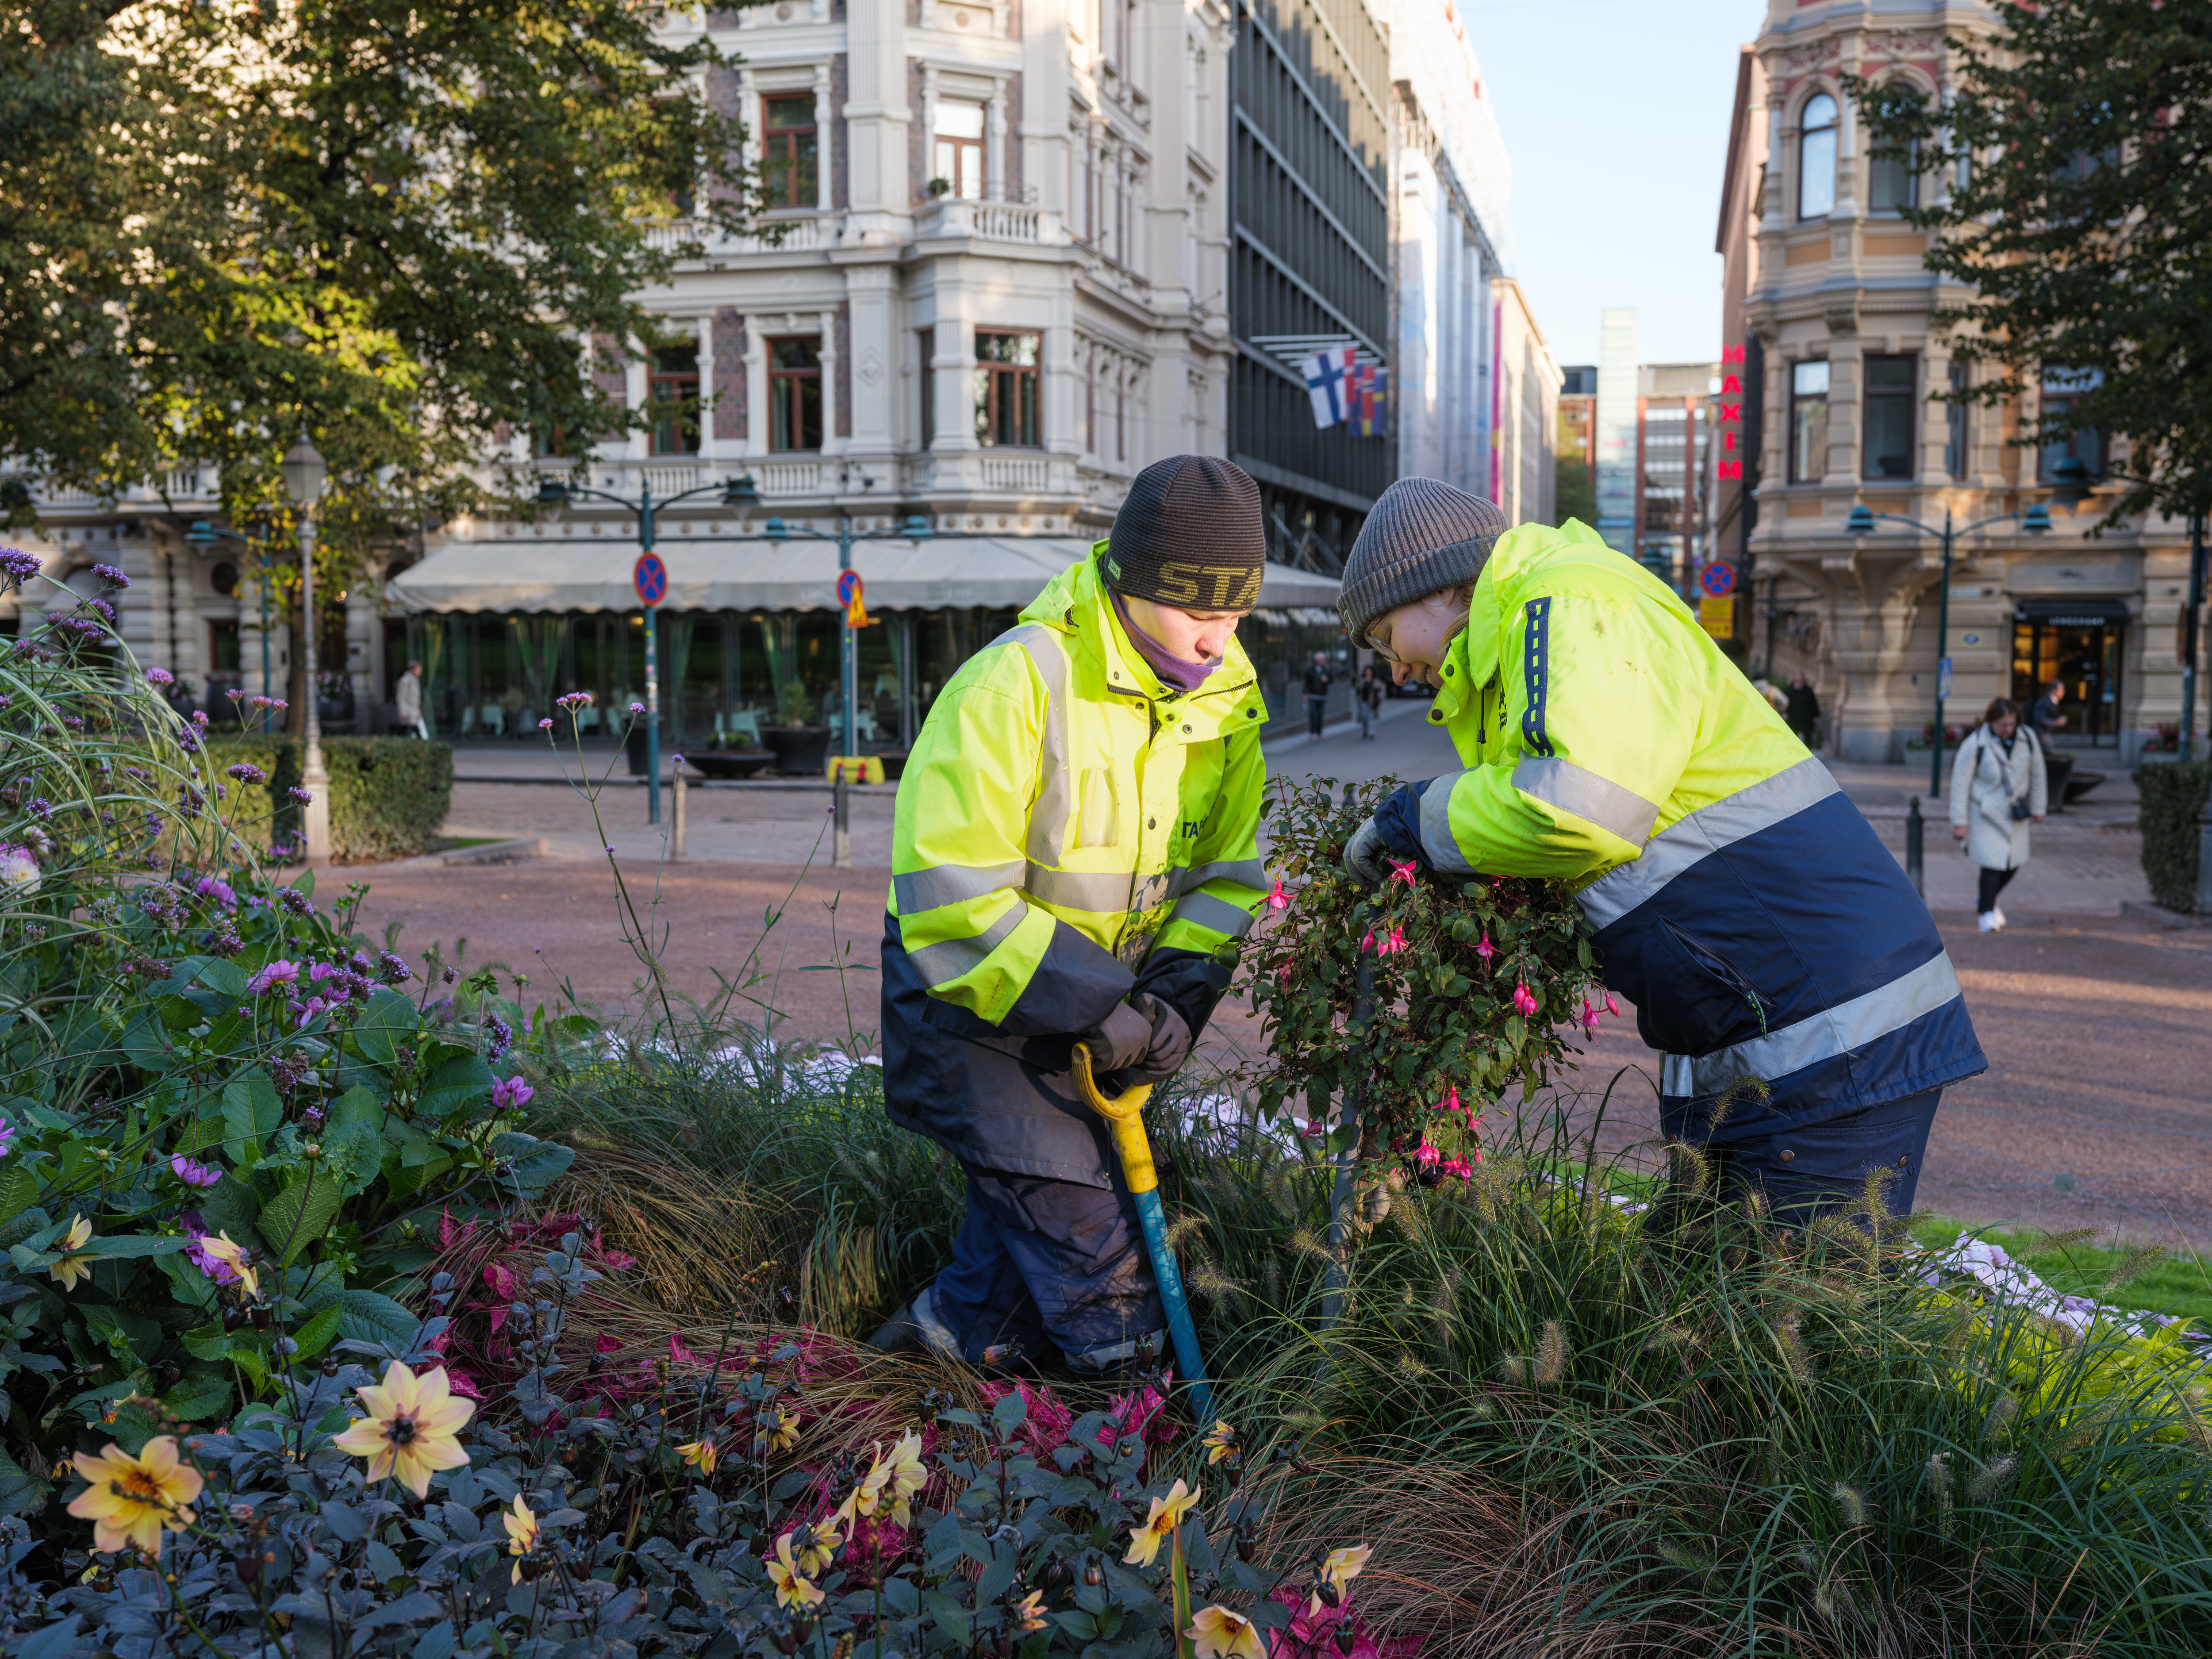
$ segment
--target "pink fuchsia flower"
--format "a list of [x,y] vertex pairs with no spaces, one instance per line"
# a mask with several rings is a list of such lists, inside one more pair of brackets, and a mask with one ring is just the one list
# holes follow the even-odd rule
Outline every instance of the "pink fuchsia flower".
[[1525,1018],[1534,1016],[1538,1009],[1537,1000],[1523,981],[1516,981],[1512,1000],[1515,1009]]
[[1447,1097],[1438,1103],[1435,1109],[1441,1113],[1456,1113],[1465,1110],[1455,1085],[1449,1088]]
[[1585,996],[1580,1020],[1588,1034],[1594,1036],[1598,1029],[1598,1012]]
[[1474,1166],[1465,1158],[1455,1158],[1443,1161],[1439,1167],[1442,1175],[1458,1178],[1464,1182],[1471,1178]]
[[1437,1165],[1442,1155],[1439,1149],[1428,1141],[1425,1134],[1421,1142],[1413,1154],[1417,1165],[1425,1170],[1432,1169]]
[[1620,1017],[1620,1008],[1613,994],[1608,991],[1604,994],[1604,1000],[1607,1012],[1616,1018]]
[[149,683],[157,687],[165,687],[174,684],[174,676],[168,671],[157,665],[147,669],[145,677]]
[[179,1180],[187,1187],[198,1188],[211,1187],[219,1183],[222,1176],[220,1170],[198,1163],[181,1153],[172,1158],[171,1167]]
[[518,1109],[527,1103],[534,1096],[534,1091],[520,1074],[495,1083],[491,1094],[491,1103],[495,1110]]
[[1409,860],[1402,861],[1393,859],[1389,860],[1393,867],[1391,875],[1386,878],[1386,883],[1401,880],[1410,887],[1415,884],[1418,866],[1415,862]]
[[1363,953],[1371,948],[1378,956],[1394,953],[1408,948],[1401,927],[1394,923],[1388,934],[1379,937],[1376,932],[1370,930],[1363,940],[1361,949]]
[[1493,958],[1497,953],[1486,929],[1476,948],[1476,954],[1486,963]]
[[249,988],[257,994],[269,994],[278,988],[297,983],[300,972],[298,965],[289,960],[280,959],[268,963],[249,981]]
[[1291,902],[1291,897],[1285,893],[1281,881],[1279,877],[1266,900],[1268,908],[1279,910],[1288,908]]

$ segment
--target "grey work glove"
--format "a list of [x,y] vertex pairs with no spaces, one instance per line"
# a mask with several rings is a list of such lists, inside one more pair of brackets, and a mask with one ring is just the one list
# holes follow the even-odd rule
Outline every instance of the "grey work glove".
[[1153,1023],[1148,1010],[1140,1012],[1131,1001],[1118,1002],[1100,1024],[1077,1036],[1075,1041],[1089,1048],[1094,1078],[1103,1078],[1106,1074],[1123,1071],[1145,1057],[1153,1041]]
[[1123,1086],[1158,1084],[1174,1076],[1189,1056],[1194,1037],[1183,1016],[1169,1002],[1140,991],[1132,996],[1129,1006],[1151,1018],[1150,1040],[1145,1052],[1127,1070]]
[[1389,851],[1374,817],[1370,815],[1360,824],[1346,846],[1343,862],[1347,873],[1371,887],[1382,880],[1386,873],[1383,862]]

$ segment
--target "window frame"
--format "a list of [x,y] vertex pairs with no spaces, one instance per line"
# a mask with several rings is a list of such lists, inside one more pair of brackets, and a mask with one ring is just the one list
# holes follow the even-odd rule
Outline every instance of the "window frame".
[[[2056,466],[2067,459],[2081,459],[2086,465],[2089,482],[2103,477],[2108,456],[2106,434],[2100,428],[2085,428],[2037,442],[2036,482],[2040,485],[2052,483]],[[2067,409],[2103,384],[2101,373],[2045,366],[2039,379],[2038,418]],[[2054,388],[2051,383],[2056,376],[2082,382],[2075,386]]]
[[[1039,330],[978,329],[975,332],[975,434],[979,447],[1036,449],[1043,447],[1042,404],[1042,334]],[[1028,364],[986,354],[985,340],[1033,341],[1036,359]],[[1018,435],[1007,440],[998,436],[1011,398],[1011,422]],[[1020,435],[1025,413],[1029,429],[1026,436]],[[1030,386],[1026,402],[1022,392],[1024,381]]]
[[[1834,94],[1821,89],[1809,96],[1800,110],[1796,175],[1796,218],[1801,222],[1827,218],[1832,214],[1838,198],[1840,106]],[[1826,158],[1826,192],[1824,204],[1816,211],[1808,210],[1806,185],[1814,137],[1822,137]],[[1806,124],[1816,104],[1823,100],[1827,103],[1827,116],[1818,126]]]
[[[989,109],[987,101],[970,98],[939,98],[932,112],[931,148],[932,177],[945,179],[948,197],[978,201],[988,199],[991,179],[989,160]],[[980,122],[980,133],[975,137],[946,134],[938,125],[946,110],[956,106],[976,110]],[[963,156],[972,151],[976,179],[973,194],[962,190]],[[951,145],[952,165],[949,169],[941,164],[940,149]]]
[[921,392],[919,418],[919,448],[926,453],[933,447],[936,432],[936,412],[934,405],[934,326],[931,325],[916,330],[920,360],[918,377]]
[[[702,435],[699,402],[702,380],[697,343],[694,340],[654,348],[648,368],[647,397],[653,419],[648,436],[648,454],[654,457],[689,457],[701,453]],[[667,368],[664,359],[673,353],[689,353],[691,365],[688,370]],[[687,402],[692,405],[689,413],[679,412],[680,405]],[[660,412],[662,404],[673,405],[665,415]]]
[[[1915,417],[1919,408],[1919,356],[1912,353],[1866,354],[1861,360],[1861,479],[1878,483],[1911,483],[1917,480],[1917,422]],[[1905,431],[1904,457],[1905,470],[1901,473],[1876,472],[1873,439],[1877,402],[1885,406],[1901,404],[1905,410]],[[1875,386],[1874,364],[1897,362],[1908,364],[1906,383],[1902,388]]]
[[[817,333],[766,337],[762,343],[768,368],[769,401],[769,447],[771,453],[818,453],[823,447],[824,434],[821,336]],[[788,344],[803,345],[812,353],[812,363],[792,368],[777,364],[777,347]],[[808,445],[806,388],[810,384],[813,388],[811,411],[814,424],[813,442]],[[778,441],[794,434],[801,441],[795,443]]]
[[[1884,160],[1873,155],[1873,146],[1869,145],[1867,209],[1869,216],[1898,216],[1918,208],[1920,177],[1918,140],[1911,140],[1903,160]],[[1903,200],[1885,205],[1876,200],[1881,169],[1900,168]],[[1917,93],[1924,108],[1927,94],[1908,78],[1901,76],[1884,89]]]
[[[1962,399],[1955,398],[1946,405],[1946,436],[1945,470],[1947,477],[1954,482],[1966,482],[1970,471],[1970,405]],[[1968,385],[1968,369],[1966,361],[1954,357],[1948,365],[1947,378],[1949,391],[1954,394],[1965,392]]]
[[[760,169],[766,210],[772,212],[816,210],[820,205],[820,103],[813,88],[761,91],[760,126],[762,156]],[[803,98],[811,111],[806,124],[772,124],[769,111],[777,102],[797,102]],[[802,160],[813,176],[803,200],[797,198]],[[783,202],[774,199],[773,192],[778,182],[788,184]],[[789,153],[780,160],[773,155],[773,149],[781,139]],[[808,153],[802,158],[796,147],[802,138],[808,142]]]
[[[1819,483],[1825,476],[1827,462],[1827,412],[1832,389],[1832,368],[1829,359],[1803,359],[1790,363],[1789,455],[1788,459],[1789,482],[1793,484]],[[1815,453],[1808,458],[1804,441],[1807,428],[1800,410],[1817,403],[1820,409],[1817,442],[1811,447]],[[1799,372],[1817,364],[1824,370],[1822,386],[1818,392],[1807,392],[1799,387]],[[1805,463],[1809,459],[1814,470],[1806,477]]]

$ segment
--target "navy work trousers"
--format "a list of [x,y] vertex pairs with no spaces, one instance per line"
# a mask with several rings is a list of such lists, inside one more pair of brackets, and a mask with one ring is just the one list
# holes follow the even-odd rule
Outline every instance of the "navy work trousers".
[[1788,1224],[1802,1225],[1823,1213],[1858,1209],[1869,1176],[1878,1170],[1885,1175],[1885,1206],[1893,1217],[1910,1214],[1932,1124],[1942,1092],[1940,1089],[1863,1108],[1804,1127],[1738,1139],[1717,1139],[1704,1148],[1713,1161],[1717,1193],[1724,1200],[1735,1201],[1753,1187],[1764,1192],[1770,1215]]
[[1035,1360],[1054,1346],[1077,1370],[1099,1370],[1133,1358],[1139,1337],[1150,1337],[1158,1352],[1164,1337],[1164,1313],[1133,1197],[1121,1185],[1109,1190],[1079,1183],[989,1170],[963,1161],[967,1183],[966,1212],[950,1264],[939,1276],[931,1291],[932,1314],[951,1332],[969,1362],[1010,1360],[1017,1352]]

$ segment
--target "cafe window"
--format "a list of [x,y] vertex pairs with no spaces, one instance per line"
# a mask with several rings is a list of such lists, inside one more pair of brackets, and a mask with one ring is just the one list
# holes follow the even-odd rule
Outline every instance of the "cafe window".
[[935,374],[933,364],[935,348],[933,327],[918,331],[920,365],[918,381],[920,388],[920,447],[926,452],[932,447],[936,434]]
[[1824,93],[1814,95],[1805,106],[1801,118],[1798,204],[1799,219],[1823,218],[1833,210],[1836,197],[1838,139],[1838,107],[1833,98]]
[[987,447],[1035,447],[1041,445],[1040,382],[1041,336],[1034,333],[979,332],[976,336],[975,428],[977,441]]
[[765,342],[769,362],[770,449],[778,452],[820,450],[823,440],[823,391],[818,336],[773,337]]
[[1864,360],[1863,476],[1869,479],[1904,480],[1915,476],[1916,358],[1907,356],[1870,356]]
[[1790,483],[1817,483],[1826,471],[1827,441],[1827,402],[1831,367],[1826,360],[1799,362],[1792,366],[1790,423]]
[[648,379],[648,396],[652,416],[651,453],[656,455],[697,454],[701,444],[698,415],[699,382],[697,349],[695,343],[659,348],[653,352]]
[[969,199],[981,199],[985,191],[985,107],[981,102],[946,100],[937,103],[934,117],[933,177],[943,180],[950,195]]
[[766,204],[769,209],[813,209],[818,204],[818,137],[814,94],[769,95],[763,99],[763,157],[761,171]]

